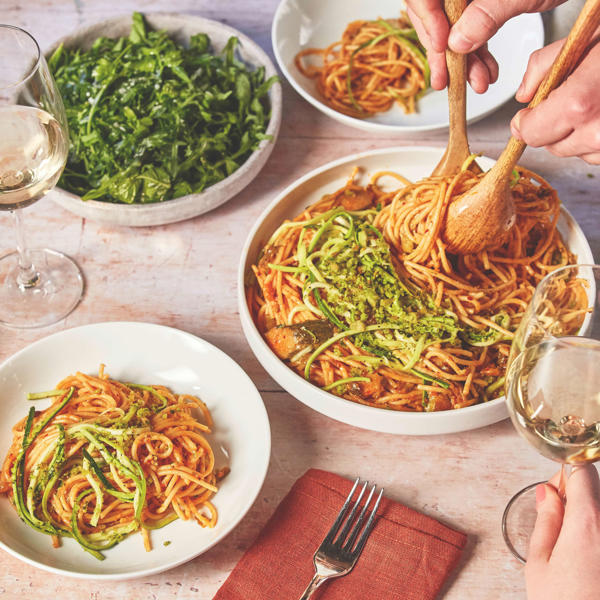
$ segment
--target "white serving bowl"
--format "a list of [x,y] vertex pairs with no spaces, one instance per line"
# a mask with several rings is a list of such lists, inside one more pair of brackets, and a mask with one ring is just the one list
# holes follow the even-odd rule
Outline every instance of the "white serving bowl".
[[[269,91],[269,99],[271,107],[271,117],[265,133],[272,136],[273,140],[263,140],[246,161],[231,175],[201,192],[158,203],[126,205],[94,200],[83,201],[79,196],[57,187],[50,195],[56,203],[79,216],[112,225],[135,226],[153,226],[181,221],[200,215],[221,205],[239,192],[253,180],[265,164],[274,147],[279,130],[282,110],[281,85],[276,82]],[[210,38],[213,51],[219,53],[231,36],[237,37],[240,43],[238,47],[239,56],[245,63],[257,67],[264,66],[266,79],[277,74],[273,64],[265,52],[247,36],[235,29],[215,21],[191,15],[160,13],[143,14],[150,29],[167,31],[171,38],[183,45],[187,44],[191,36],[197,33],[206,33]],[[57,41],[45,54],[49,57],[61,42],[68,48],[74,47],[89,48],[97,38],[102,36],[112,38],[127,36],[130,32],[132,20],[130,15],[110,19],[78,29]]]
[[[345,28],[352,21],[361,19],[396,18],[404,4],[395,0],[378,0],[372,3],[361,0],[282,0],[275,14],[272,29],[272,42],[277,61],[285,76],[298,93],[322,112],[347,125],[374,133],[393,135],[401,135],[416,131],[437,130],[449,127],[447,92],[430,90],[417,103],[417,113],[406,115],[399,106],[365,119],[359,119],[342,114],[325,104],[317,90],[315,80],[303,76],[294,65],[294,58],[299,51],[308,47],[323,48],[340,39]],[[529,54],[543,46],[544,36],[543,24],[540,14],[524,14],[509,20],[489,42],[490,50],[500,65],[499,80],[483,95],[477,94],[467,87],[467,119],[469,123],[479,120],[498,108],[515,95],[527,65]]]
[[[310,172],[282,191],[264,211],[250,232],[242,253],[238,275],[238,303],[242,327],[249,344],[260,363],[276,382],[297,399],[324,415],[354,426],[376,431],[398,434],[425,435],[450,433],[473,429],[494,423],[507,417],[504,397],[468,407],[448,411],[415,413],[395,411],[358,404],[322,390],[299,375],[276,356],[267,344],[255,325],[246,302],[244,283],[246,274],[271,235],[284,220],[293,218],[324,195],[343,187],[354,166],[362,167],[364,181],[368,179],[367,174],[382,170],[394,170],[414,181],[429,175],[441,157],[443,149],[427,147],[397,147],[366,152],[339,159]],[[579,263],[594,263],[591,250],[580,226],[563,206],[557,227],[570,250],[577,255]],[[487,158],[478,158],[479,163],[485,170],[495,162]]]

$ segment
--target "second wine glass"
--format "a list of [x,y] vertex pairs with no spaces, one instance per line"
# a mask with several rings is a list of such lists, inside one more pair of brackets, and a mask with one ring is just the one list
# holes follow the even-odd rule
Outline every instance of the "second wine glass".
[[75,308],[83,294],[83,280],[80,270],[71,259],[56,251],[45,249],[31,250],[27,248],[21,214],[22,209],[38,200],[54,187],[64,168],[68,152],[68,135],[67,122],[61,97],[37,42],[30,34],[20,28],[8,25],[0,25],[0,211],[9,211],[13,214],[17,250],[0,257],[0,323],[8,326],[27,328],[49,325],[63,318]]
[[[593,462],[600,459],[600,339],[600,265],[574,265],[558,269],[545,277],[539,284],[513,340],[506,378],[506,396],[508,410],[515,429],[542,455],[562,464],[561,481],[558,492],[562,494],[566,474],[563,466]],[[524,550],[528,542],[523,532],[531,523],[522,523],[528,519],[534,521],[534,489],[537,483],[522,490],[511,499],[504,514],[502,523],[505,540],[513,555],[525,563]],[[514,517],[527,514],[527,506],[531,507],[529,517]]]

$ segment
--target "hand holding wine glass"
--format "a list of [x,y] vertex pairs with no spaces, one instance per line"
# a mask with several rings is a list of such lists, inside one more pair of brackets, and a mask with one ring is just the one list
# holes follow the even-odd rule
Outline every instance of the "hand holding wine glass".
[[21,209],[37,201],[53,188],[62,173],[68,154],[68,132],[63,104],[59,92],[37,43],[31,35],[17,27],[0,24],[0,211],[11,211],[15,222],[17,250],[0,258],[0,323],[15,327],[36,327],[51,324],[65,317],[77,304],[82,296],[83,282],[80,270],[71,259],[53,250],[27,250],[21,218]]
[[560,472],[548,483],[539,485],[536,491],[537,520],[531,539],[525,571],[528,600],[565,600],[571,598],[579,600],[596,600],[600,586],[600,479],[594,465],[586,465],[575,469],[566,484],[566,504],[559,496],[556,490],[560,477]]
[[[574,265],[558,269],[544,278],[538,286],[513,340],[506,381],[507,408],[515,428],[539,453],[564,465],[581,465],[600,460],[600,326],[600,265]],[[503,516],[503,532],[508,546],[515,557],[525,562],[521,550],[514,547],[521,531],[511,526],[511,514],[519,514],[518,507],[532,494],[536,483],[522,490],[512,498]],[[557,486],[558,496],[564,496],[566,474],[563,466]]]

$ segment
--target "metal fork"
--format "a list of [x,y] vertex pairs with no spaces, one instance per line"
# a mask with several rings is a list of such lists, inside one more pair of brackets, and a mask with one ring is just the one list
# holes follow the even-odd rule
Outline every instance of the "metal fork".
[[[376,485],[372,486],[367,499],[355,523],[354,518],[369,482],[364,484],[355,502],[352,504],[352,497],[359,483],[359,478],[357,478],[334,523],[314,555],[313,560],[316,573],[299,600],[308,600],[317,588],[328,579],[345,575],[351,571],[357,561],[373,527],[376,513],[384,490],[380,491],[363,530],[368,507],[375,491]],[[349,510],[350,512],[341,533],[337,535],[340,528]],[[363,528],[361,538],[356,541],[360,533]]]

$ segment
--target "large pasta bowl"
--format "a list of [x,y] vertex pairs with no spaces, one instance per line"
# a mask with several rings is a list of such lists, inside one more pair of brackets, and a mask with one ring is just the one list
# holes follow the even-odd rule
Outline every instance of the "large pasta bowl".
[[[414,181],[429,175],[441,157],[443,149],[426,147],[400,147],[357,154],[334,161],[309,173],[281,192],[265,210],[252,229],[245,244],[240,262],[238,278],[239,310],[244,333],[256,357],[272,378],[289,393],[308,406],[329,417],[354,426],[376,431],[397,434],[422,435],[444,434],[473,429],[492,424],[507,417],[504,397],[460,409],[435,412],[405,412],[372,407],[355,403],[320,389],[299,375],[278,358],[269,347],[255,325],[246,301],[245,280],[261,249],[278,226],[286,219],[292,218],[324,195],[343,187],[354,166],[360,167],[366,176],[377,171],[394,170]],[[576,255],[579,263],[594,263],[590,247],[580,227],[570,213],[562,206],[558,228],[569,249]],[[485,170],[494,163],[491,159],[477,158],[480,164]]]

